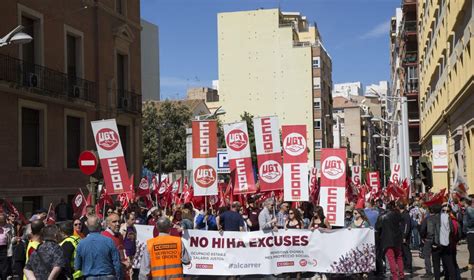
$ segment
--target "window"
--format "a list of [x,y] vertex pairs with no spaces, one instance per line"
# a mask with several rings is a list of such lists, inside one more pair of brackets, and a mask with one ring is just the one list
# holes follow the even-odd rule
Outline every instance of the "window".
[[321,119],[314,119],[314,129],[316,129],[320,130],[322,127]]
[[129,102],[126,101],[126,91],[128,86],[128,82],[127,77],[128,77],[127,62],[127,56],[122,54],[117,54],[116,61],[117,84],[117,89],[118,107],[121,108],[125,108],[127,107]]
[[315,140],[315,149],[316,151],[321,150],[322,146],[322,140],[318,139],[319,140]]
[[115,0],[115,7],[116,12],[122,15],[125,15],[126,11],[126,0]]
[[314,108],[316,109],[320,109],[321,107],[321,98],[314,98]]
[[[24,26],[23,32],[29,34],[33,39],[30,43],[26,44],[21,44],[19,48],[20,50],[19,54],[21,59],[28,63],[23,67],[27,68],[25,72],[30,73],[34,72],[33,64],[43,65],[43,16],[42,14],[23,5],[19,4],[17,5],[18,13],[18,25]],[[31,70],[27,69],[31,67]]]
[[44,152],[44,136],[45,118],[44,120],[45,113],[45,109],[41,106],[24,106],[22,101],[20,99],[20,128],[21,126],[20,134],[20,144],[21,146],[20,167],[45,167]]
[[313,77],[313,88],[316,89],[320,89],[321,87],[321,78],[319,77]]
[[315,68],[320,68],[320,57],[313,57],[312,63],[312,67]]
[[83,147],[82,134],[83,136],[82,129],[82,119],[78,117],[70,116],[66,116],[66,148],[67,164],[67,168],[78,168],[78,159],[80,154]]
[[76,42],[76,38],[73,36],[68,34],[67,36],[66,34],[67,55],[66,59],[67,63],[67,72],[69,77],[76,77],[78,71],[77,70],[78,61],[77,57]]

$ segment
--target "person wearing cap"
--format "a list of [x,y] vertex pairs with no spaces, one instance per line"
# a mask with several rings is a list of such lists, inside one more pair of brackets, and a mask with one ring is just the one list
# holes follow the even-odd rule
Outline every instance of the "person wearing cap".
[[353,208],[348,205],[346,205],[345,208],[344,226],[346,228],[350,228],[352,224],[353,218]]

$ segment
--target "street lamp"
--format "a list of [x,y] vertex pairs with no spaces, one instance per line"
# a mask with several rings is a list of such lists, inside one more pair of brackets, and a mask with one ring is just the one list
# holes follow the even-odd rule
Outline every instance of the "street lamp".
[[392,125],[395,124],[399,125],[401,122],[394,120],[388,120],[378,117],[374,117],[370,120],[378,122],[381,121],[388,124]]
[[21,25],[19,25],[9,33],[2,38],[0,40],[0,47],[6,46],[12,44],[25,44],[31,42],[33,38],[29,35],[23,32],[20,32],[25,28]]
[[215,119],[217,116],[226,114],[226,111],[220,105],[212,114],[208,114],[196,116],[196,120],[202,120]]

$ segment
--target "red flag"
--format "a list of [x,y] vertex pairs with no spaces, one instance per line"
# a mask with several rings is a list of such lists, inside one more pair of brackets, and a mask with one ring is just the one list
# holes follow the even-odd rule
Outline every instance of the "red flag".
[[45,220],[45,224],[50,225],[54,225],[56,222],[56,216],[54,211],[52,207],[52,203],[50,203],[50,204],[46,219]]
[[467,192],[469,188],[464,177],[459,173],[459,169],[456,174],[456,175],[453,186],[451,189],[451,193],[453,193],[456,197],[460,199],[465,198],[469,195],[468,194]]
[[142,178],[137,189],[136,195],[139,197],[145,197],[149,195],[150,195],[150,190],[147,178],[145,177],[143,178]]
[[16,215],[15,216],[21,220],[23,224],[28,224],[28,221],[23,214],[19,212],[17,208],[7,199],[3,200],[5,201],[7,208],[11,214],[12,213]]
[[188,184],[188,181],[186,177],[184,181],[183,191],[181,195],[182,198],[181,199],[184,204],[191,202],[191,201],[193,198],[193,191],[192,187]]
[[121,203],[123,210],[127,210],[127,209],[130,205],[131,199],[132,201],[133,193],[129,192],[125,192],[118,195],[118,199]]
[[442,204],[444,202],[445,198],[446,188],[440,190],[440,192],[435,195],[429,200],[425,202],[425,205],[429,207],[430,206],[438,204]]
[[73,210],[74,215],[82,215],[82,214],[84,210],[87,205],[87,203],[86,199],[82,193],[83,192],[78,192],[74,197],[72,202]]
[[357,209],[361,208],[361,209],[365,208],[366,190],[366,188],[362,186],[359,190],[359,192],[357,198],[357,202],[355,208]]

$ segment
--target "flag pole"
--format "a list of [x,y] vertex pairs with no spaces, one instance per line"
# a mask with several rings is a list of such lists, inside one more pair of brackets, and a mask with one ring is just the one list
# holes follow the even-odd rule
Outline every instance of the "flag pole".
[[48,212],[46,218],[47,220],[48,218],[49,217],[52,206],[52,202],[51,202],[48,209]]

